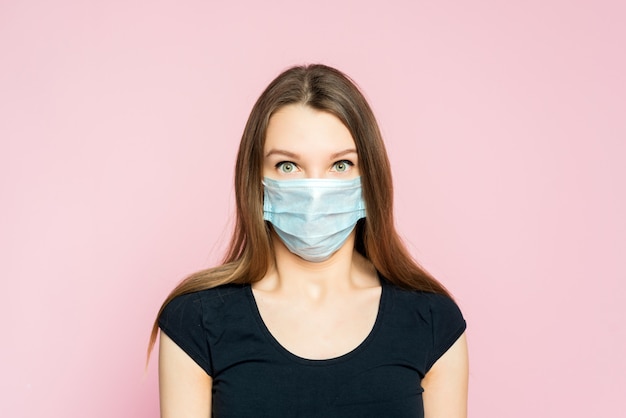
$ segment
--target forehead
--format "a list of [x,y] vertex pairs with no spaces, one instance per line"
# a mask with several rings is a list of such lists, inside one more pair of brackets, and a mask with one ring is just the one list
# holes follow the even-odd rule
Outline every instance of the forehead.
[[315,150],[332,152],[338,149],[355,148],[355,142],[347,128],[340,119],[328,112],[318,110],[302,104],[295,104],[285,106],[276,111],[270,118],[266,134],[264,148],[266,152],[274,148],[288,149],[294,152],[310,152]]

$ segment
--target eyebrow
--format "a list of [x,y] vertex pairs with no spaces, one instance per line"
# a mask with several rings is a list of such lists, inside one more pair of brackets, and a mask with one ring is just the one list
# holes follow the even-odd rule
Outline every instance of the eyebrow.
[[[286,156],[290,158],[298,159],[300,156],[296,154],[289,151],[278,149],[272,149],[264,156],[267,157],[274,155],[282,155]],[[343,156],[347,154],[353,153],[357,154],[357,150],[353,148],[349,148],[335,153],[331,155],[330,159],[334,159]]]
[[357,150],[353,148],[349,148],[342,151],[340,151],[331,155],[331,159],[333,159],[352,153],[357,154]]
[[275,149],[271,149],[264,157],[268,157],[272,155],[282,155],[287,156],[287,157],[296,159],[299,158],[299,155],[285,150]]

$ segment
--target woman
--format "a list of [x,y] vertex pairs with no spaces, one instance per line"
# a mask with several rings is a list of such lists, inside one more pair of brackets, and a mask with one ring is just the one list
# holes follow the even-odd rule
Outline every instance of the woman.
[[264,91],[253,108],[243,134],[237,158],[235,180],[237,214],[235,231],[223,265],[194,274],[182,282],[165,301],[153,329],[151,348],[160,327],[159,374],[162,417],[466,417],[468,367],[464,319],[444,287],[414,262],[394,230],[391,173],[381,136],[372,111],[357,87],[342,73],[323,64],[292,68],[279,75]]

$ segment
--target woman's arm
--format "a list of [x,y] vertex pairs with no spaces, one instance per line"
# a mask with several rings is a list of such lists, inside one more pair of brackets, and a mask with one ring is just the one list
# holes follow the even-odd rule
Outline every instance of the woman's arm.
[[159,358],[159,383],[161,418],[206,418],[211,416],[212,378],[162,331],[161,331],[160,335]]
[[425,418],[467,418],[468,371],[468,354],[466,338],[464,333],[430,369],[422,381]]

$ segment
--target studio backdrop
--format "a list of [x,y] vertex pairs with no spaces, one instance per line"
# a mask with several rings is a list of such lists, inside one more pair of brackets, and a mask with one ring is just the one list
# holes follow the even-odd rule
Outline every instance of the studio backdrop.
[[167,292],[189,273],[219,263],[233,226],[234,200],[232,183],[236,150],[250,108],[268,82],[290,65],[321,62],[341,69],[360,85],[379,119],[393,168],[397,226],[415,257],[450,289],[465,314],[471,361],[469,405],[471,418],[581,417],[623,417],[623,393],[626,386],[626,266],[626,116],[625,5],[618,0],[466,1],[393,1],[319,0],[313,2],[275,1],[147,1],[3,0],[0,11],[0,416],[9,418],[157,417],[158,409],[156,354],[145,369],[149,329]]

